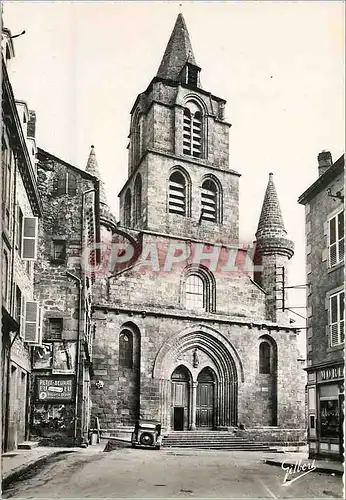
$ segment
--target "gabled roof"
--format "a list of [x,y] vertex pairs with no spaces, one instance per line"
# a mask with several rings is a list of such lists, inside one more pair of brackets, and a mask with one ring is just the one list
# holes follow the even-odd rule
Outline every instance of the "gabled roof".
[[96,176],[89,174],[91,173],[86,172],[71,164],[46,151],[39,147],[38,150],[37,156],[39,161],[44,161],[47,159],[49,159],[67,167],[67,168],[71,169],[77,173],[82,177],[90,180],[94,180]]
[[344,170],[344,154],[330,167],[298,198],[298,203],[305,205],[305,204],[310,202],[318,193],[324,189],[334,180],[337,175],[341,174]]
[[185,21],[181,12],[178,16],[167,46],[162,60],[156,76],[164,79],[177,80],[181,71],[187,62],[196,65],[196,63],[189,35]]

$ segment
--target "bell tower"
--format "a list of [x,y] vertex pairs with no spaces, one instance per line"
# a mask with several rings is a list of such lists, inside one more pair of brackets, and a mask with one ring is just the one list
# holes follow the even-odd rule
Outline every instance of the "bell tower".
[[179,13],[157,73],[145,91],[138,96],[132,109],[129,138],[128,178],[120,194],[120,224],[129,228],[202,240],[211,242],[238,242],[238,192],[239,174],[229,167],[229,124],[225,119],[225,100],[202,88],[200,76],[201,70],[196,61],[184,17]]

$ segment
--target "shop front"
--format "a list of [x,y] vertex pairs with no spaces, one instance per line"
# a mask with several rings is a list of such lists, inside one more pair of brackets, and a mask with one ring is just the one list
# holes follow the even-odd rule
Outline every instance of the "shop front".
[[308,402],[308,432],[309,458],[320,457],[326,457],[343,461],[344,450],[343,446],[344,398],[344,365],[341,360],[338,364],[334,364],[316,369],[308,369],[308,382],[307,386]]

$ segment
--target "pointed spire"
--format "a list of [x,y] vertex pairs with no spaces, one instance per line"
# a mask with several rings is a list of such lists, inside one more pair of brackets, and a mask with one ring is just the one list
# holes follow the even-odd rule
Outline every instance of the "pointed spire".
[[285,229],[283,219],[277,194],[273,179],[273,173],[269,173],[269,179],[265,195],[256,235],[257,240],[265,238],[286,238],[287,233]]
[[183,15],[179,13],[165,52],[158,71],[157,73],[157,77],[174,80],[178,80],[179,74],[187,62],[196,65],[196,64],[189,35]]
[[108,206],[108,204],[103,181],[101,180],[100,173],[97,161],[95,152],[94,145],[92,145],[91,148],[85,171],[99,179],[100,183],[100,203],[101,203]]

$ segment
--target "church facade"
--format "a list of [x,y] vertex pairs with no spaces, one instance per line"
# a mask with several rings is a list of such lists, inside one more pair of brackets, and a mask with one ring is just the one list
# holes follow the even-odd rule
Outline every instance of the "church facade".
[[131,112],[128,177],[120,193],[120,220],[116,227],[104,232],[104,243],[112,248],[115,266],[97,277],[94,289],[92,319],[95,325],[93,347],[94,381],[91,385],[92,415],[98,418],[102,429],[112,434],[118,429],[131,427],[137,418],[160,419],[165,431],[181,430],[226,429],[242,425],[246,428],[268,428],[302,436],[305,425],[304,371],[297,346],[298,331],[290,324],[285,302],[284,282],[293,252],[293,243],[287,238],[272,174],[270,175],[256,234],[255,255],[239,245],[239,173],[231,168],[229,158],[229,124],[225,118],[225,100],[202,88],[200,80],[201,68],[196,64],[184,18],[179,14],[157,74],[146,90],[137,97]]

